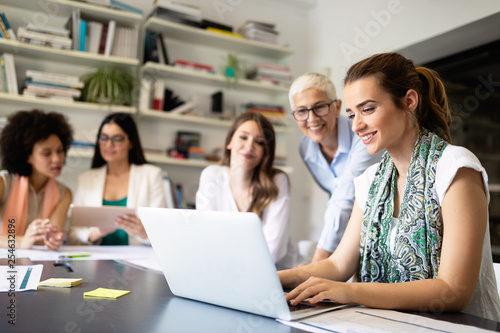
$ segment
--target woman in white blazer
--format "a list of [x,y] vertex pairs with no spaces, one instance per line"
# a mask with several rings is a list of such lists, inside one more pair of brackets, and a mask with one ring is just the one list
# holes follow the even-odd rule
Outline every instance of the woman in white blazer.
[[[74,201],[74,205],[95,206],[125,206],[130,208],[145,207],[166,207],[166,202],[162,179],[162,172],[160,168],[146,163],[136,125],[130,114],[122,113],[113,113],[105,118],[99,128],[91,169],[80,175]],[[68,238],[68,244],[84,244],[123,245],[148,243],[146,232],[139,218],[135,215],[118,216],[115,220],[118,230],[108,230],[96,227],[88,228],[71,227]]]

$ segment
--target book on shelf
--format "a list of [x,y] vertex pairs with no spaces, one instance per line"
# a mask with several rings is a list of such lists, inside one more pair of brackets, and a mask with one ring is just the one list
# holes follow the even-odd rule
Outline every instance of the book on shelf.
[[189,61],[181,60],[175,60],[174,65],[174,67],[178,67],[180,68],[187,69],[199,72],[209,73],[210,74],[214,74],[215,72],[213,66],[208,65]]
[[70,36],[73,42],[72,45],[72,49],[75,50],[80,50],[80,30],[79,32],[80,26],[80,9],[76,8],[74,10],[73,8],[71,15],[66,23],[64,27],[70,31]]
[[85,52],[88,47],[86,48],[87,39],[86,41],[87,30],[87,21],[85,20],[81,20],[80,22],[80,26],[79,33],[80,31],[79,40],[80,38],[79,43],[80,46],[79,51]]
[[200,147],[201,135],[199,132],[178,131],[176,136],[175,143],[175,150],[176,158],[189,158],[189,147]]
[[287,87],[292,83],[293,79],[291,71],[289,67],[285,66],[280,66],[261,62],[257,62],[254,67],[250,69],[247,73],[247,78],[250,79],[259,81],[263,83],[269,83],[275,85],[279,85]]
[[162,33],[158,33],[156,37],[158,49],[158,54],[160,62],[161,63],[168,65],[169,63],[168,52],[167,54],[166,44]]
[[99,48],[101,40],[101,37],[103,29],[103,23],[94,21],[89,21],[87,24],[88,37],[87,52],[95,54],[99,54]]
[[29,30],[24,27],[19,27],[17,32],[20,42],[28,42],[34,44],[51,46],[53,44],[60,47],[70,49],[73,42],[71,38],[53,34],[35,31],[33,30]]
[[275,104],[261,103],[245,103],[242,107],[243,112],[252,112],[259,113],[266,117],[269,121],[276,125],[286,125],[287,121],[286,117],[287,115],[282,105]]
[[215,28],[217,29],[224,30],[229,32],[233,32],[233,27],[222,23],[209,20],[205,19],[202,19],[200,23],[200,27],[204,29],[206,29],[209,27]]
[[19,93],[15,65],[14,58],[13,54],[9,53],[4,53],[0,55],[2,66],[2,73],[4,81],[4,92],[13,95],[18,95]]
[[148,62],[154,62],[169,65],[169,60],[166,48],[166,45],[164,41],[162,33],[148,32],[146,33],[145,40],[144,55],[143,60],[144,58],[144,63]]
[[47,83],[66,86],[74,88],[83,88],[84,84],[78,76],[72,75],[55,73],[47,72],[32,70],[28,69],[25,73],[27,79],[29,79],[33,81]]
[[69,30],[65,28],[61,28],[43,25],[43,26],[36,25],[30,22],[25,25],[25,29],[32,31],[43,33],[60,36],[66,37],[70,38],[70,30]]
[[104,54],[105,50],[106,41],[107,33],[108,28],[109,24],[108,22],[104,22],[103,25],[101,33],[99,48],[98,54]]
[[161,19],[178,23],[199,28],[200,28],[201,16],[194,16],[180,12],[156,6],[152,11],[150,15],[151,17],[155,17]]
[[186,103],[170,89],[165,87],[164,91],[163,100],[164,101],[162,110],[165,111],[172,113],[185,113],[190,111],[194,105],[185,105],[188,103]]
[[139,110],[146,110],[150,109],[152,104],[153,98],[152,91],[153,93],[153,81],[145,78],[142,78],[141,82],[139,98]]
[[79,0],[77,1],[84,2],[94,4],[105,6],[109,6],[110,4],[110,0]]
[[30,70],[26,70],[26,79],[23,91],[23,96],[30,97],[47,98],[47,99],[71,102],[73,101],[81,96],[81,88],[83,88],[83,83],[77,76]]
[[273,44],[277,44],[278,40],[279,32],[275,28],[275,24],[248,20],[244,24],[237,28],[237,32],[241,34],[244,38]]
[[153,82],[153,109],[156,110],[163,110],[164,102],[164,95],[165,85],[164,81],[160,80]]
[[143,15],[143,11],[142,10],[138,8],[125,3],[123,1],[113,0],[108,0],[109,4],[108,5],[112,8],[114,8],[130,12],[138,14]]
[[111,55],[119,57],[130,58],[136,58],[137,47],[138,39],[138,30],[131,28],[119,26],[116,26],[111,51]]
[[213,27],[207,27],[206,30],[212,32],[220,34],[234,37],[238,38],[242,38],[242,35],[238,33],[236,33],[221,29]]
[[106,56],[110,56],[111,55],[111,51],[113,44],[116,26],[116,21],[111,19],[108,23],[106,34],[106,38],[104,52],[103,54]]
[[202,13],[201,8],[195,5],[183,3],[178,2],[169,0],[155,0],[154,3],[155,8],[160,8],[169,10],[175,12],[180,13],[201,19]]
[[5,37],[4,38],[12,39],[17,41],[17,37],[15,33],[7,18],[6,14],[4,12],[0,12],[0,27],[2,31],[2,33]]
[[176,208],[175,204],[173,186],[174,188],[173,183],[172,181],[166,173],[164,173],[162,178],[163,178],[164,191],[165,193],[167,208]]

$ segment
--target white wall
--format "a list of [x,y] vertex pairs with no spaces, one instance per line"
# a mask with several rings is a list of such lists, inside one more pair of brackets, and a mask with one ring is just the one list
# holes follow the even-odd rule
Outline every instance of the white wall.
[[[336,85],[339,98],[343,95],[342,81],[349,66],[362,59],[376,53],[400,50],[433,37],[448,33],[453,30],[496,13],[500,12],[500,1],[492,0],[480,0],[476,1],[460,0],[421,0],[417,1],[407,0],[361,1],[362,0],[346,1],[318,0],[317,4],[308,14],[307,50],[306,71],[312,71],[323,72],[327,68],[331,70],[331,78]],[[321,210],[326,203],[324,192],[315,185],[309,199],[315,204],[309,214],[313,223],[311,235],[317,235],[321,227]],[[492,30],[498,30],[498,25],[488,27]]]
[[[289,46],[296,51],[284,62],[292,68],[295,77],[306,71],[307,10],[316,0],[297,0],[293,1],[283,0],[216,0],[212,1],[200,0],[178,0],[182,2],[192,4],[200,7],[204,18],[231,25],[236,28],[241,25],[247,20],[255,20],[275,23],[280,34],[279,39],[279,44]],[[314,231],[314,225],[311,221],[310,212],[314,210],[311,206],[310,194],[316,185],[304,165],[298,154],[298,145],[301,135],[300,130],[295,126],[293,118],[289,118],[295,132],[286,135],[286,145],[287,165],[293,166],[294,172],[290,175],[291,189],[291,213],[292,237],[294,241],[318,237],[311,235]],[[155,140],[165,140],[165,135],[176,129],[160,123],[156,125],[154,121],[143,121],[139,126],[141,137],[145,146],[155,145]],[[171,177],[185,183],[187,195],[194,196],[199,175],[198,170],[175,167],[166,165],[165,168]],[[153,1],[147,3],[137,0],[121,0],[140,9],[147,13],[151,12]],[[324,204],[317,208],[321,213],[319,223],[322,224],[322,213]],[[286,109],[288,108],[287,97],[283,95]],[[206,59],[207,63],[214,64],[215,59]],[[222,145],[225,134],[219,136]],[[174,53],[178,50],[172,51],[167,44],[168,51]],[[324,200],[328,197],[323,194]],[[192,55],[186,55],[187,59]]]

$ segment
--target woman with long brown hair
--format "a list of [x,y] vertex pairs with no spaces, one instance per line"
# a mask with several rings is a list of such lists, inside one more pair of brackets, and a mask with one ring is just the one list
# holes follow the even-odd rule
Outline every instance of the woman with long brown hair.
[[[386,53],[372,56],[352,66],[346,74],[344,97],[347,113],[353,122],[352,129],[362,140],[371,155],[386,149],[380,163],[367,169],[364,174],[355,179],[355,203],[348,226],[337,250],[327,259],[296,269],[278,272],[284,287],[296,287],[286,296],[294,304],[310,297],[311,304],[326,299],[342,303],[355,303],[377,308],[423,311],[460,311],[496,321],[500,320],[500,303],[493,268],[488,226],[488,177],[478,159],[468,149],[452,145],[449,128],[451,115],[444,86],[436,72],[420,66],[414,66],[413,62],[396,53]],[[344,283],[357,272],[359,283]]]
[[201,210],[255,212],[261,218],[263,230],[270,252],[278,268],[291,268],[295,263],[296,252],[289,239],[289,217],[290,199],[288,193],[288,178],[285,173],[273,167],[275,152],[275,134],[272,124],[261,114],[247,112],[239,116],[234,122],[228,132],[225,144],[225,155],[220,165],[209,166],[202,171],[200,182],[196,198],[196,209]]

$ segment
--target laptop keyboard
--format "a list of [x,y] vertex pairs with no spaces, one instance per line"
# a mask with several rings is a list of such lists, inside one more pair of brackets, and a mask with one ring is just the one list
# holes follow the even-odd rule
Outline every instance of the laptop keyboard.
[[306,309],[315,308],[316,306],[304,303],[300,303],[294,306],[292,306],[289,302],[288,305],[290,312],[292,312]]

